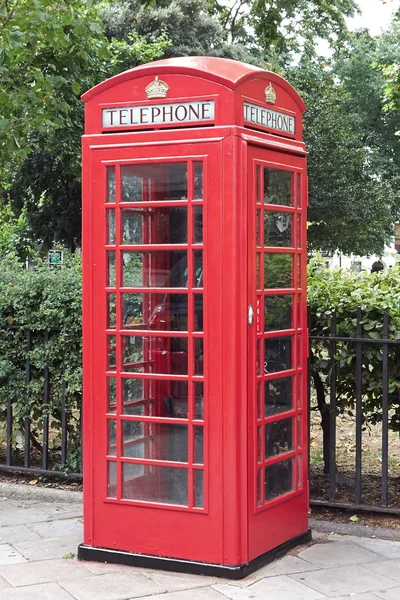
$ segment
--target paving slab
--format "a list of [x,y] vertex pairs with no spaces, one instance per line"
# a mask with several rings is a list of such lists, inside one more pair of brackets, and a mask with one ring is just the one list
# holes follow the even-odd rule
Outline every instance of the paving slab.
[[20,563],[26,563],[26,558],[12,546],[9,544],[2,544],[0,547],[0,565],[12,565]]
[[[156,600],[223,600],[224,596],[223,596],[218,592],[210,588],[201,588],[199,589],[190,590],[179,592],[175,592],[152,596]],[[149,598],[142,595],[139,599],[144,598]],[[134,600],[132,598],[128,600]]]
[[343,596],[337,597],[331,600],[378,600],[378,596],[373,593],[367,593],[365,594],[357,594],[349,596]]
[[356,544],[372,551],[375,553],[387,558],[393,559],[398,558],[400,559],[400,542],[391,541],[378,539],[366,538],[357,538],[355,537],[351,540]]
[[[122,573],[108,574],[100,576],[93,576],[76,580],[72,580],[60,581],[60,585],[72,595],[77,600],[125,600],[158,594],[165,592],[165,588],[140,573]],[[51,600],[59,600],[58,598]]]
[[238,587],[234,585],[224,584],[211,586],[229,599],[236,600],[318,600],[324,598],[323,594],[310,588],[302,583],[291,579],[287,575],[264,579],[248,587]]
[[7,543],[12,544],[20,542],[29,541],[38,541],[42,539],[39,535],[26,525],[16,525],[14,526],[0,527],[0,544],[4,544]]
[[400,559],[390,559],[370,564],[369,563],[368,567],[371,571],[388,577],[400,583]]
[[[6,588],[10,589],[11,585],[1,576],[0,577],[0,599],[2,595],[1,592],[1,590],[8,589]],[[4,594],[3,595],[4,597]]]
[[355,594],[359,594],[396,587],[398,583],[393,579],[389,578],[372,571],[367,564],[365,568],[358,565],[313,571],[300,574],[294,574],[289,577],[306,585],[322,593],[331,598]]
[[26,564],[18,564],[6,566],[0,566],[0,575],[14,587],[18,587],[59,581],[70,578],[78,579],[84,577],[90,577],[93,575],[76,560],[66,559],[54,559],[56,560],[33,561]]
[[83,540],[83,525],[81,520],[77,519],[66,519],[64,520],[56,520],[49,522],[32,524],[30,528],[40,536],[44,538],[62,536],[80,536]]
[[261,568],[244,579],[236,581],[231,581],[229,585],[235,585],[239,587],[246,587],[264,578],[297,573],[300,573],[317,569],[318,567],[296,556],[288,555]]
[[83,566],[94,575],[104,575],[104,574],[128,571],[128,572],[147,573],[147,571],[144,571],[143,568],[129,566],[109,563],[99,563],[87,561],[81,561],[81,565]]
[[151,570],[153,571],[143,571],[146,577],[152,581],[154,581],[169,592],[205,587],[218,583],[222,580],[220,578],[186,574]]
[[48,514],[40,509],[37,504],[25,507],[16,505],[13,501],[1,501],[0,520],[0,527],[14,525],[36,523],[50,520],[50,518]]
[[49,583],[47,584],[37,585],[22,587],[21,588],[7,589],[4,600],[76,600],[57,583]]
[[27,542],[22,541],[14,543],[14,547],[25,557],[30,560],[45,560],[49,559],[62,558],[67,555],[72,554],[76,555],[78,546],[81,543],[82,539],[80,535],[76,535],[72,536],[61,536],[50,538],[41,538],[37,541],[28,540]]
[[400,587],[396,587],[388,590],[376,591],[375,593],[377,597],[377,598],[387,600],[399,600],[400,596]]
[[377,561],[379,555],[351,542],[344,541],[342,542],[332,542],[316,544],[307,548],[298,554],[299,557],[318,567],[327,568],[360,564]]
[[83,513],[82,506],[78,504],[57,502],[41,502],[39,506],[41,510],[42,510],[46,513],[51,517],[55,519],[76,518],[82,518]]

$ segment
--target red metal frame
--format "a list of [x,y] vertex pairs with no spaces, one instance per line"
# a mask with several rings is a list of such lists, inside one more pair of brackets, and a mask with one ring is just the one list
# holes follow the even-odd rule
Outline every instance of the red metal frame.
[[[305,292],[306,271],[306,152],[300,136],[303,104],[296,92],[280,76],[232,61],[190,58],[161,61],[140,67],[99,85],[86,94],[86,133],[83,139],[84,367],[84,541],[86,546],[230,566],[243,564],[307,532],[308,487],[307,483],[306,378],[307,342]],[[165,102],[215,99],[214,123],[183,123],[172,129],[155,128],[151,131],[104,131],[101,125],[102,107],[164,103],[145,99],[144,90],[156,75],[167,82],[171,92]],[[243,99],[263,106],[264,88],[272,82],[278,98],[273,109],[297,117],[296,134],[284,136],[243,126]],[[293,174],[291,191],[294,206],[258,204],[255,190],[264,198],[262,174],[264,166]],[[260,346],[259,365],[264,365],[264,340],[289,338],[293,341],[292,365],[285,371],[257,375],[257,350]],[[296,277],[290,288],[264,288],[263,270],[264,256],[293,255]],[[256,482],[267,467],[293,458],[293,490],[266,502],[264,481]],[[291,377],[292,409],[274,416],[264,414],[264,382]],[[291,328],[264,332],[264,298],[291,296]],[[263,213],[278,213],[284,223],[291,216],[292,246],[263,247]],[[264,457],[265,427],[291,417],[293,425],[287,451],[272,457]],[[187,164],[187,199],[164,200],[163,191],[173,164]],[[121,169],[129,165],[142,170],[141,199],[122,202]],[[175,206],[187,210],[186,242],[170,243],[171,225],[164,225]],[[122,236],[123,210],[143,216],[140,243],[125,242]],[[182,492],[181,473],[187,473],[187,503],[160,501],[174,472]],[[172,299],[187,297],[187,329],[174,329],[171,319]],[[141,265],[141,283],[124,287],[123,269],[128,258]],[[187,262],[182,258],[180,285],[187,278],[188,287],[171,286],[172,252],[187,253]],[[124,302],[144,300],[140,322],[123,323]],[[166,404],[173,388],[183,402],[187,383],[187,414],[175,414]],[[194,163],[203,164],[203,197],[195,198]],[[124,404],[123,387],[138,383],[143,395]],[[203,419],[196,414],[195,384],[203,384]],[[202,243],[195,240],[195,207],[202,207]],[[203,331],[195,325],[196,298],[203,298]],[[107,197],[109,168],[115,169],[115,198]],[[203,461],[195,463],[196,441],[203,431]],[[203,503],[193,481],[203,472]],[[249,304],[255,309],[255,325],[246,323]],[[187,451],[183,439],[182,426],[187,427]],[[178,454],[169,454],[170,445],[177,443]],[[124,362],[124,354],[133,348],[138,349]],[[130,436],[123,443],[123,423]],[[124,464],[132,472],[123,479]],[[113,261],[109,276],[107,266],[110,256]],[[202,271],[197,257],[202,253]],[[257,235],[256,214],[260,220]]]

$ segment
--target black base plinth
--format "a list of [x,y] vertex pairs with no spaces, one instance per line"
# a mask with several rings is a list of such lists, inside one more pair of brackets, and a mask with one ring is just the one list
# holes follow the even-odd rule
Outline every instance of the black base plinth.
[[212,576],[233,579],[242,579],[263,566],[282,556],[291,549],[298,545],[306,543],[311,541],[311,529],[306,532],[288,541],[247,563],[233,566],[229,566],[162,557],[132,553],[104,548],[93,547],[82,544],[78,546],[78,560],[94,561],[98,562],[120,564],[148,569],[157,569],[202,575]]

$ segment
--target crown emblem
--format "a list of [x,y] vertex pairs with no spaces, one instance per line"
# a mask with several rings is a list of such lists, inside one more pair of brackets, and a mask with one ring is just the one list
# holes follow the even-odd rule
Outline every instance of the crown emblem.
[[146,94],[148,98],[166,98],[169,88],[167,84],[159,79],[157,75],[154,81],[149,84],[145,89]]
[[265,90],[265,99],[266,103],[273,104],[275,104],[276,100],[276,93],[273,87],[270,83],[266,89]]

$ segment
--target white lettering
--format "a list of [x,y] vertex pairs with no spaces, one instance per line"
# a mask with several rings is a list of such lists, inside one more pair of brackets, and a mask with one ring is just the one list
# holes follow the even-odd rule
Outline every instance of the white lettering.
[[204,101],[146,105],[125,107],[118,107],[106,108],[102,110],[102,124],[103,128],[111,128],[128,127],[146,125],[146,126],[196,122],[213,121],[215,117],[215,104],[214,100]]
[[276,130],[284,133],[295,134],[295,117],[267,108],[265,108],[246,102],[244,104],[244,121],[251,124]]

